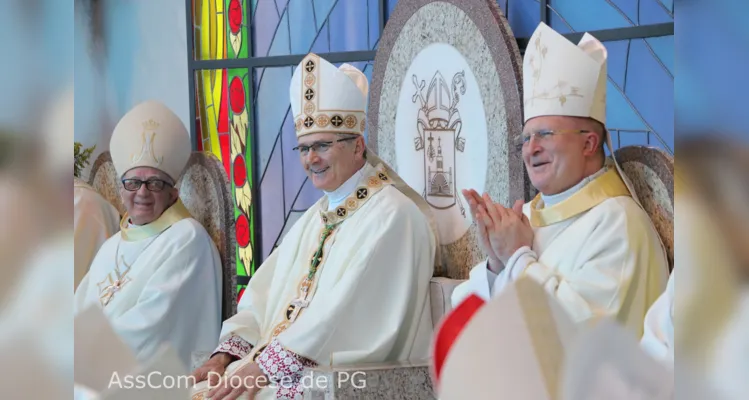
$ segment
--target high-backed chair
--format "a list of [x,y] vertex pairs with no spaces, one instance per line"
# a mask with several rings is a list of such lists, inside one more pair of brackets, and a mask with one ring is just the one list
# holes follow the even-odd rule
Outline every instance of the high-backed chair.
[[[521,155],[516,146],[516,139],[522,129],[522,57],[506,19],[494,1],[473,2],[422,0],[402,0],[393,11],[380,41],[373,70],[368,113],[368,146],[430,204],[439,229],[442,263],[436,267],[430,286],[433,323],[436,327],[451,307],[451,296],[455,287],[468,277],[471,268],[486,257],[478,246],[477,229],[460,189],[472,188],[487,193],[495,200],[508,207],[527,196],[527,187]],[[435,31],[422,29],[433,23],[431,15],[445,15],[448,27]]]
[[119,192],[121,184],[119,180],[109,151],[105,151],[100,154],[95,161],[92,167],[88,183],[101,195],[115,207],[121,216],[125,214],[126,211]]
[[[220,254],[223,272],[223,287],[222,316],[224,320],[236,313],[237,307],[236,284],[236,251],[234,229],[234,211],[229,181],[222,163],[213,154],[193,152],[183,173],[177,183],[181,199],[190,213],[207,231],[214,242]],[[123,215],[126,211],[119,193],[121,184],[113,165],[109,151],[105,151],[98,156],[92,168],[89,183]]]
[[236,238],[234,234],[234,210],[231,192],[231,187],[224,166],[213,154],[201,152],[193,152],[183,173],[177,184],[180,194],[180,198],[193,217],[202,224],[213,240],[220,254],[223,272],[223,288],[222,319],[226,320],[236,313],[237,307],[236,278]]
[[[441,260],[436,266],[430,286],[433,325],[437,325],[450,308],[452,290],[467,277],[472,267],[485,257],[478,245],[476,228],[460,189],[471,188],[486,192],[506,207],[527,196],[521,156],[514,143],[522,128],[522,58],[508,23],[495,1],[419,0],[400,0],[391,14],[380,40],[371,79],[369,94],[367,146],[430,204],[439,233]],[[427,360],[412,360],[406,363],[384,363],[366,367],[366,389],[347,385],[307,390],[305,396],[333,399],[355,398],[420,399],[433,398]],[[334,380],[360,370],[360,365],[313,368],[309,373],[326,376]],[[433,25],[438,18],[440,27]]]
[[635,187],[635,191],[643,207],[650,217],[666,249],[670,269],[674,268],[674,160],[672,156],[657,148],[641,146],[626,146],[615,151],[615,156],[627,176]]

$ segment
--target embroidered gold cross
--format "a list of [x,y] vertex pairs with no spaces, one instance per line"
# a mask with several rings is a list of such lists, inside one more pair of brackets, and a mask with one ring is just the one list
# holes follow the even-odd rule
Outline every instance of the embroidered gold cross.
[[130,266],[124,260],[124,256],[121,256],[121,261],[127,268],[122,272],[120,272],[119,265],[116,266],[114,272],[116,279],[113,279],[110,272],[105,279],[97,284],[100,294],[100,302],[103,307],[108,305],[115,293],[119,292],[127,282],[131,279],[125,275],[130,271]]

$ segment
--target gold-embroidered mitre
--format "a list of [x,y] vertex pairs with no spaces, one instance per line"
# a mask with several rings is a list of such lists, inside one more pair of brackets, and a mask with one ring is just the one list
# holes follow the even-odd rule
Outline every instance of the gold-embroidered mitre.
[[290,85],[290,99],[297,137],[315,133],[339,133],[362,134],[366,127],[366,116],[365,112],[368,92],[368,84],[366,76],[356,68],[348,64],[343,64],[339,69],[314,53],[310,53],[300,63],[293,74]]
[[605,125],[606,119],[607,51],[603,44],[591,35],[586,32],[577,46],[545,24],[541,22],[530,39],[524,56],[523,67],[524,121],[540,116],[564,116],[587,117],[594,119]]
[[155,101],[147,101],[136,106],[121,119],[115,128],[110,141],[110,151],[115,168],[120,177],[133,168],[144,167],[149,167],[157,169],[167,174],[176,182],[187,163],[191,152],[190,136],[184,125],[176,114],[163,104]]

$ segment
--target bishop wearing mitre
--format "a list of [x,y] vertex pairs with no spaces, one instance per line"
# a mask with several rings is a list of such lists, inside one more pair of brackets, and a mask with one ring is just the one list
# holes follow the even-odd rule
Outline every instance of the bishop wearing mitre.
[[179,118],[162,103],[148,101],[133,108],[117,124],[110,140],[110,152],[121,185],[120,194],[127,212],[120,222],[120,230],[102,245],[75,293],[75,314],[92,305],[101,307],[117,335],[130,347],[139,361],[146,361],[164,342],[176,350],[185,367],[189,367],[193,351],[210,351],[218,338],[221,320],[222,280],[220,258],[216,247],[204,227],[192,217],[180,199],[176,185],[191,153],[189,134]]
[[586,33],[576,46],[542,22],[532,36],[524,56],[523,70],[524,126],[517,144],[532,184],[540,192],[533,200],[525,204],[518,200],[513,208],[506,208],[473,191],[464,191],[478,226],[479,239],[489,259],[472,268],[469,279],[453,291],[452,301],[455,306],[473,292],[486,300],[499,293],[512,282],[524,276],[532,278],[553,295],[576,323],[592,321],[602,317],[614,317],[638,336],[642,334],[644,317],[649,307],[665,289],[668,273],[667,259],[659,237],[648,215],[641,207],[632,186],[614,159],[606,157],[604,144],[612,151],[611,139],[605,127],[606,120],[607,51],[601,42]]
[[302,394],[301,375],[307,366],[428,359],[432,328],[428,288],[435,263],[437,240],[426,202],[368,149],[363,138],[368,85],[365,75],[347,63],[338,68],[314,54],[308,54],[292,75],[290,95],[300,162],[315,187],[326,194],[300,218],[252,278],[238,306],[238,313],[225,322],[214,355],[193,373],[199,384],[192,399],[253,398],[297,398]]

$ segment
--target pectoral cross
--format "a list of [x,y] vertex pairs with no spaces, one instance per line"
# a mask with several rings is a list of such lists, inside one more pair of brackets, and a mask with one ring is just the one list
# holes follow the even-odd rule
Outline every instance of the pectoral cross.
[[[124,260],[124,256],[121,256],[121,261],[127,268],[122,272],[120,272],[119,265],[115,265],[114,273],[117,279],[113,279],[111,272],[101,283],[100,281],[97,285],[100,291],[100,302],[103,307],[108,305],[115,294],[120,291],[125,284],[131,280],[126,275],[130,270],[130,266]],[[108,281],[109,285],[106,285]],[[107,286],[102,287],[103,285]]]
[[308,307],[310,303],[309,301],[304,298],[297,298],[292,301],[290,305],[294,307],[294,309],[289,319],[293,323],[303,309]]

